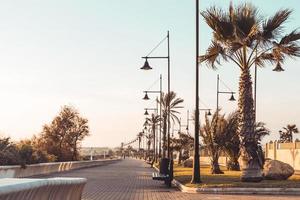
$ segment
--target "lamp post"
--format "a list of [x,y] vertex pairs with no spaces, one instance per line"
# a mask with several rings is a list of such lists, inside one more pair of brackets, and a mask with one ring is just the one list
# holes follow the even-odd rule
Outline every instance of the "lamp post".
[[194,148],[194,152],[193,169],[193,173],[191,183],[198,184],[196,183],[201,183],[200,172],[200,168],[199,139],[199,127],[200,129],[199,120],[199,64],[198,60],[199,56],[199,0],[196,0],[196,56],[195,60],[196,74],[196,84],[195,107],[196,105],[195,112],[195,119]]
[[[145,59],[145,63],[144,63],[143,67],[140,68],[143,70],[151,70],[152,68],[149,64],[148,60],[151,59],[166,59],[168,63],[168,95],[170,92],[170,43],[169,31],[167,32],[167,36],[157,45],[153,48],[147,56],[141,58]],[[149,56],[156,48],[160,46],[163,41],[166,40],[167,38],[167,56]],[[168,140],[168,146],[167,150],[168,154],[168,158],[170,158],[170,105],[167,105],[168,113],[168,126],[167,130]]]
[[218,115],[219,109],[219,94],[231,94],[231,98],[230,96],[229,101],[236,101],[234,96],[235,92],[229,91],[231,92],[225,91],[220,91],[219,89],[219,85],[220,81],[219,74],[217,76],[217,111],[216,109]]
[[[144,91],[145,95],[143,98],[143,100],[150,100],[149,95],[148,97],[148,93],[159,93],[160,95],[159,108],[160,106],[159,111],[159,115],[161,118],[162,112],[161,100],[162,98],[162,75],[160,75],[160,90],[158,91]],[[161,121],[160,119],[159,126],[159,145],[156,146],[159,146],[159,157],[161,157],[161,132],[162,126]]]

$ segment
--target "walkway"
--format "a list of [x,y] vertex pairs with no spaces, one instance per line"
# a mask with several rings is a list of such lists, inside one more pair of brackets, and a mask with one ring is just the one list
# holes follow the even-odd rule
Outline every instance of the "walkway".
[[126,159],[111,165],[76,170],[57,174],[53,174],[47,177],[61,176],[59,177],[86,177],[88,180],[83,193],[83,200],[163,200],[167,199],[176,200],[237,200],[241,199],[246,200],[256,200],[260,199],[265,200],[289,200],[300,199],[300,197],[266,196],[250,196],[214,195],[190,194],[182,193],[175,188],[169,189],[161,182],[152,180],[151,177],[152,169],[141,161],[127,158]]

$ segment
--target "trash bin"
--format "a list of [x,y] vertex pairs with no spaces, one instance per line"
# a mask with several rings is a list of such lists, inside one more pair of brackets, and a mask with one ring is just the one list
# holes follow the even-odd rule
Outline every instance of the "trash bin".
[[169,162],[171,161],[167,158],[162,158],[160,161],[160,173],[163,174],[169,174],[169,168],[168,170],[169,166]]

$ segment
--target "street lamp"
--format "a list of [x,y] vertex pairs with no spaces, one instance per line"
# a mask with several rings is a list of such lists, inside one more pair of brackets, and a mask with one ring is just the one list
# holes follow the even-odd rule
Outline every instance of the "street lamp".
[[[229,101],[236,101],[236,100],[234,96],[235,92],[230,91],[231,92],[227,91],[220,91],[219,88],[220,81],[219,74],[217,76],[217,110],[216,110],[218,114],[219,110],[219,94],[231,94],[230,99],[229,97]],[[231,88],[229,88],[225,85],[226,86],[229,91],[230,89]]]
[[[151,70],[152,68],[149,64],[148,59],[166,59],[168,62],[168,95],[170,92],[170,43],[169,30],[167,33],[167,36],[153,48],[147,56],[141,58],[145,59],[145,63],[144,64],[140,69],[145,70]],[[162,44],[167,38],[167,56],[151,56],[149,55]],[[168,137],[168,150],[167,148],[168,154],[168,158],[170,158],[170,105],[167,105],[168,111],[168,133],[167,131]]]
[[195,62],[196,72],[195,70],[196,80],[196,85],[195,90],[196,88],[195,95],[195,119],[194,138],[194,154],[193,167],[193,171],[191,183],[201,183],[200,172],[200,168],[199,139],[199,132],[200,128],[199,119],[199,64],[198,60],[199,56],[199,49],[200,51],[199,44],[199,0],[196,0],[196,27],[195,25],[196,31],[196,49],[195,54],[196,52]]

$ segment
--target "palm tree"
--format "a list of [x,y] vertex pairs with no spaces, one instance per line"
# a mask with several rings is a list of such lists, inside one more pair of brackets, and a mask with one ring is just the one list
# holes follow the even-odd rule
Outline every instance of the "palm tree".
[[295,124],[291,125],[289,124],[285,127],[283,127],[284,131],[284,132],[281,133],[281,138],[282,142],[291,142],[289,143],[293,142],[293,134],[298,133],[299,133],[298,129]]
[[[222,148],[223,150],[229,158],[229,162],[227,164],[227,168],[230,170],[240,170],[240,168],[238,160],[240,156],[240,141],[238,133],[238,114],[240,114],[236,111],[227,116],[226,119],[226,125],[224,133],[224,136],[222,140]],[[266,127],[264,122],[257,122],[255,126],[255,139],[259,145],[263,137],[270,134],[270,132]],[[259,155],[259,159],[263,162],[264,162],[264,154],[263,156],[262,151],[258,151],[261,152]]]
[[159,115],[152,114],[151,117],[152,118],[147,118],[146,120],[149,125],[151,128],[151,129],[153,136],[153,150],[155,162],[157,162],[157,156],[155,154],[156,145],[155,141],[156,137],[156,129],[157,125],[160,121],[161,119]]
[[255,7],[250,4],[245,3],[234,8],[231,4],[228,11],[212,7],[201,13],[209,27],[213,30],[213,37],[212,42],[207,50],[206,54],[200,57],[200,62],[205,62],[211,69],[217,69],[216,64],[220,64],[221,59],[227,61],[231,61],[237,65],[241,71],[239,85],[239,100],[238,104],[239,108],[239,135],[241,139],[241,153],[243,160],[243,165],[242,181],[258,182],[263,179],[262,172],[262,164],[258,158],[260,148],[255,139],[254,135],[255,120],[254,116],[253,93],[252,80],[250,72],[251,67],[255,65],[263,68],[266,64],[275,65],[274,71],[283,71],[282,65],[287,57],[300,57],[300,48],[298,44],[300,37],[300,33],[296,30],[284,36],[280,35],[283,31],[283,26],[293,11],[286,9],[280,10],[273,16],[267,19],[263,20]]
[[224,115],[219,115],[217,111],[216,111],[213,116],[211,121],[206,113],[205,118],[205,123],[202,128],[200,132],[200,136],[203,138],[203,142],[208,152],[211,159],[211,173],[214,174],[223,174],[223,173],[220,168],[218,162],[221,151],[221,144],[223,140],[224,133],[226,125],[226,121],[224,117]]
[[229,114],[226,118],[226,126],[223,133],[224,134],[222,138],[221,143],[222,149],[229,158],[229,160],[227,163],[227,169],[235,171],[239,171],[240,169],[239,161],[238,160],[240,156],[240,141],[238,133],[238,112],[236,111],[234,112]]
[[182,104],[184,100],[180,98],[177,98],[176,93],[172,91],[169,93],[165,93],[167,94],[162,93],[161,98],[158,102],[159,103],[161,103],[162,109],[162,116],[161,116],[163,123],[163,139],[162,137],[163,143],[163,158],[166,158],[166,153],[167,147],[166,140],[167,128],[171,128],[169,127],[167,127],[168,121],[168,105],[170,105],[170,109],[169,107],[170,113],[170,119],[174,122],[172,123],[178,122],[180,121],[178,117],[176,116],[181,113],[176,110],[179,108],[183,108],[183,107],[179,105]]

